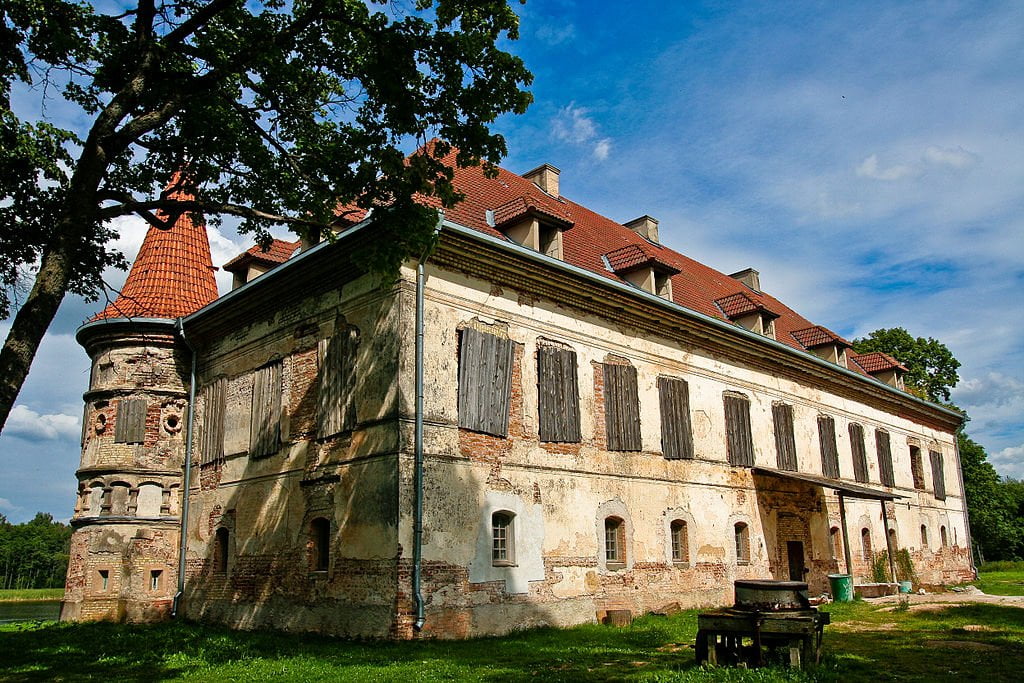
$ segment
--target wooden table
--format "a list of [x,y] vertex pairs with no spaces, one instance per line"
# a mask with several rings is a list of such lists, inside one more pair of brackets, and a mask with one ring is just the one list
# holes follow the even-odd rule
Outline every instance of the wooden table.
[[763,648],[775,649],[784,648],[790,667],[807,667],[818,663],[824,626],[830,622],[829,614],[812,610],[761,612],[725,609],[698,615],[698,631],[696,641],[696,655],[698,663],[757,666],[763,664]]

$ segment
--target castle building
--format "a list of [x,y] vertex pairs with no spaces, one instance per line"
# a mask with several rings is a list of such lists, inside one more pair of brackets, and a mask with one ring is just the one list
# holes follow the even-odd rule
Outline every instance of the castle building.
[[94,365],[86,405],[79,501],[63,617],[150,620],[173,612],[226,625],[375,637],[460,637],[593,621],[612,608],[642,613],[672,602],[697,607],[732,602],[731,580],[743,578],[803,579],[817,592],[828,590],[828,573],[850,572],[860,584],[892,566],[880,554],[909,556],[921,585],[937,585],[971,578],[970,540],[955,434],[961,415],[905,392],[901,364],[883,353],[857,355],[841,336],[804,318],[762,289],[757,270],[723,274],[662,245],[654,217],[616,223],[559,194],[559,170],[547,164],[520,176],[502,169],[491,179],[479,168],[456,169],[454,183],[467,198],[440,219],[437,249],[384,281],[359,263],[359,247],[375,239],[373,215],[364,216],[329,241],[310,247],[283,241],[249,250],[227,264],[236,288],[217,299],[202,226],[183,217],[168,232],[151,229],[120,298],[77,332]]

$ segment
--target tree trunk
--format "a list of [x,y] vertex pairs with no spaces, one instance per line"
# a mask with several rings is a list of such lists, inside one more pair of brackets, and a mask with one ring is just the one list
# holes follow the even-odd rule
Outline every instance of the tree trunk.
[[29,370],[43,336],[54,318],[67,290],[71,271],[70,260],[66,250],[67,240],[59,239],[55,245],[44,252],[32,290],[15,316],[6,340],[0,353],[0,432],[4,426]]

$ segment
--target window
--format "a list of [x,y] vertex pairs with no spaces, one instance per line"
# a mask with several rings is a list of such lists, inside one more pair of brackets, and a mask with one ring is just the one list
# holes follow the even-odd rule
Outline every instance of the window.
[[921,545],[923,551],[929,548],[928,537],[928,532],[926,524],[922,524],[920,528],[921,538]]
[[873,556],[872,549],[872,544],[870,530],[867,528],[862,528],[861,532],[862,552],[862,560],[866,563],[871,564]]
[[935,451],[930,451],[929,453],[932,472],[934,495],[937,500],[946,500],[946,495],[943,458],[941,452]]
[[734,527],[735,545],[737,564],[742,565],[750,564],[750,553],[749,530],[748,525],[742,522],[737,522]]
[[641,440],[638,389],[636,368],[630,365],[618,364],[603,364],[606,432],[608,449],[612,451],[640,451],[642,447]]
[[795,443],[793,421],[793,410],[791,405],[776,402],[772,407],[775,440],[777,455],[777,463],[780,470],[797,471],[798,467]]
[[213,568],[216,573],[227,573],[229,566],[229,533],[228,529],[222,527],[217,529],[215,536],[214,553],[214,563]]
[[100,592],[107,592],[109,587],[109,570],[104,569],[102,570],[98,570],[100,581]]
[[356,423],[355,400],[355,376],[354,369],[358,344],[358,330],[353,327],[339,327],[330,339],[320,340],[318,352],[320,364],[320,380],[317,401],[317,421],[318,437],[323,439],[352,429]]
[[115,431],[115,443],[140,443],[144,442],[147,405],[147,400],[143,398],[121,399],[118,403],[117,409]]
[[226,401],[226,388],[227,382],[226,378],[221,378],[204,387],[202,391],[204,408],[201,438],[200,442],[201,454],[201,464],[207,464],[223,460],[224,454],[224,436]]
[[864,439],[864,431],[861,425],[854,423],[849,423],[849,431],[855,481],[862,483],[869,483],[868,469]]
[[312,553],[312,570],[318,572],[325,572],[329,570],[330,554],[330,522],[325,518],[319,517],[312,520],[310,524],[310,542]]
[[459,359],[459,427],[506,438],[508,431],[513,353],[513,343],[507,338],[465,327],[461,332]]
[[823,476],[838,479],[840,475],[835,426],[835,421],[831,416],[819,415],[817,419],[822,468]]
[[670,526],[671,548],[671,556],[673,562],[683,564],[688,563],[689,554],[688,545],[688,531],[686,521],[677,519],[673,521]]
[[626,565],[625,531],[624,521],[620,518],[616,517],[607,517],[604,524],[605,530],[605,563],[608,568],[622,568]]
[[553,258],[562,259],[562,241],[561,236],[562,230],[557,227],[544,224],[538,224],[538,250],[542,253]]
[[890,444],[890,438],[888,432],[880,429],[876,429],[875,434],[880,477],[881,483],[888,487],[895,487],[892,458]]
[[577,357],[574,351],[549,345],[539,345],[537,350],[538,366],[538,394],[539,438],[545,442],[567,442],[576,443],[581,441],[579,400],[577,376]]
[[754,466],[754,455],[749,413],[749,401],[745,396],[730,394],[725,394],[723,399],[725,412],[727,456],[728,462],[735,466]]
[[249,446],[250,456],[254,458],[270,456],[278,451],[280,444],[281,429],[282,363],[278,361],[265,366],[255,371],[253,378],[252,403]]
[[492,533],[492,565],[497,566],[514,566],[514,514],[507,511],[494,512],[491,517]]
[[668,377],[659,377],[657,382],[659,394],[663,454],[666,459],[690,459],[694,458],[692,429],[689,404],[689,392],[687,382],[681,379]]
[[845,557],[841,531],[838,527],[834,526],[830,528],[830,539],[833,556],[834,559],[838,560]]
[[163,570],[150,570],[150,591],[159,591],[162,581]]
[[672,301],[672,283],[670,275],[671,274],[655,271],[654,276],[654,293],[660,297]]
[[948,547],[948,536],[946,527],[944,525],[940,527],[940,539],[941,547],[944,548]]
[[921,451],[919,447],[911,445],[909,446],[911,465],[911,470],[913,481],[913,485],[915,489],[921,490],[925,490],[925,484],[923,468],[923,461]]

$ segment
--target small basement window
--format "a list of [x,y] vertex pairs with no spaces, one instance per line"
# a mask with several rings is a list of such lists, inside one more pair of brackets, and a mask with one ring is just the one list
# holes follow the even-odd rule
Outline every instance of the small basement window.
[[688,563],[689,554],[688,547],[688,531],[686,521],[677,519],[672,522],[670,526],[672,561],[677,564],[684,564]]
[[749,528],[747,524],[742,522],[737,522],[734,527],[736,558],[738,565],[747,565],[750,561],[750,551]]
[[109,587],[109,570],[103,569],[98,571],[100,582],[100,592],[107,592]]
[[228,569],[229,559],[229,532],[227,528],[222,527],[217,529],[215,536],[214,561],[214,571],[217,573],[226,573]]
[[160,590],[161,585],[162,581],[163,570],[150,570],[150,590],[154,592]]
[[325,518],[319,517],[312,520],[310,524],[310,540],[312,552],[312,567],[313,571],[322,572],[328,571],[330,558],[330,522]]
[[514,514],[507,511],[500,511],[492,514],[491,522],[492,526],[492,565],[497,566],[514,566]]
[[626,564],[625,531],[624,521],[617,517],[607,517],[605,521],[605,559],[606,567],[610,569],[619,569],[624,568]]
[[870,530],[867,528],[862,528],[861,532],[862,548],[862,558],[865,563],[871,563],[873,558],[872,545]]

